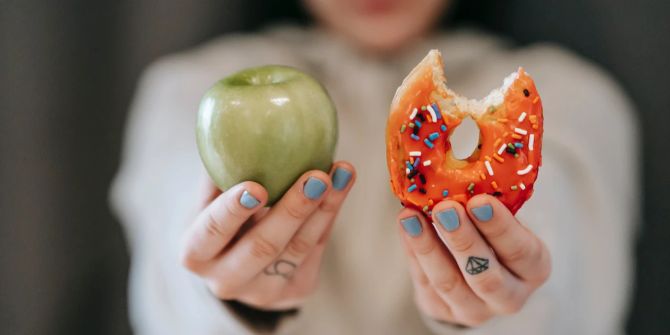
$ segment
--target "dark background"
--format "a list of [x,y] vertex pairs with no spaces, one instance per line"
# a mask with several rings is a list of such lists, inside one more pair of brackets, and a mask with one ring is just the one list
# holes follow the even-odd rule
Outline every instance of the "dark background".
[[[121,229],[107,206],[107,189],[118,165],[124,119],[141,69],[160,55],[181,50],[226,32],[258,29],[272,20],[290,17],[305,21],[296,4],[288,1],[205,0],[201,1],[154,0],[88,1],[0,1],[0,265],[0,334],[121,334],[130,332],[127,319],[126,277],[129,262]],[[603,65],[619,80],[638,106],[643,139],[643,223],[637,249],[636,291],[627,328],[630,334],[666,333],[665,327],[670,321],[670,288],[666,287],[670,280],[670,226],[667,219],[670,215],[670,177],[666,168],[670,163],[667,147],[669,143],[670,99],[668,70],[670,63],[670,1],[595,0],[583,1],[494,0],[463,0],[445,21],[445,25],[475,24],[508,35],[520,44],[554,40]]]

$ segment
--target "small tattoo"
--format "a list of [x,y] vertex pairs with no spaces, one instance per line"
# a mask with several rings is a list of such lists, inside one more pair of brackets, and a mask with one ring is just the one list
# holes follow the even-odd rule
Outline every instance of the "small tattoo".
[[295,263],[285,260],[278,260],[266,267],[263,272],[267,275],[281,276],[286,279],[290,279],[294,271],[297,266]]
[[472,275],[475,275],[485,271],[489,268],[489,260],[485,258],[476,257],[474,256],[470,256],[467,261],[467,263],[465,267],[466,272],[467,272]]

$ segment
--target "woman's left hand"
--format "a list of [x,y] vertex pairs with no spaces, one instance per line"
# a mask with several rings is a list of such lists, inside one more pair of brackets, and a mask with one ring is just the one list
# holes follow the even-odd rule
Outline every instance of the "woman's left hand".
[[415,300],[420,310],[430,317],[446,322],[468,326],[476,326],[497,315],[513,314],[521,309],[532,292],[548,279],[551,269],[550,254],[543,242],[525,226],[521,225],[506,207],[494,197],[487,195],[477,195],[467,203],[467,210],[457,202],[446,200],[439,203],[433,209],[433,224],[428,223],[420,212],[405,208],[398,215],[399,228],[410,263],[410,271],[415,290]]

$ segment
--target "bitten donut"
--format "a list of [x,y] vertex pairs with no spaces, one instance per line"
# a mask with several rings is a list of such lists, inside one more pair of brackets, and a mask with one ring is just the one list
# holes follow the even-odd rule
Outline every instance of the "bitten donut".
[[[387,165],[389,170],[392,190],[405,206],[419,209],[429,215],[434,204],[444,199],[450,199],[465,204],[469,198],[477,194],[486,193],[495,196],[514,213],[530,198],[541,162],[543,124],[542,103],[532,79],[522,68],[505,79],[502,87],[493,91],[482,100],[471,100],[460,96],[447,88],[441,55],[437,50],[432,50],[409,74],[398,89],[392,102],[386,132]],[[473,118],[480,130],[479,144],[470,157],[461,160],[454,157],[451,150],[450,135],[467,115]]]

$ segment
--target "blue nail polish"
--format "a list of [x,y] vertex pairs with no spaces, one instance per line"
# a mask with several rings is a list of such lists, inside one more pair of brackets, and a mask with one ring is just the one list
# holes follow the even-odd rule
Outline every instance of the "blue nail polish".
[[418,218],[416,216],[412,216],[412,217],[405,218],[400,220],[401,224],[403,228],[410,236],[415,237],[419,235],[422,231],[422,227],[420,222]]
[[351,172],[343,168],[338,167],[333,174],[332,181],[333,187],[337,190],[341,190],[345,188],[349,182],[352,176]]
[[251,209],[257,206],[260,202],[259,200],[258,200],[252,195],[247,191],[245,190],[242,194],[239,201],[242,206],[248,209]]
[[491,204],[487,204],[482,206],[473,208],[471,210],[474,215],[477,219],[478,220],[484,222],[491,220],[493,215],[493,210]]
[[436,213],[436,216],[440,224],[449,232],[456,230],[460,225],[458,214],[455,209],[452,208],[442,211]]
[[306,197],[311,200],[315,200],[319,198],[326,190],[327,186],[324,182],[317,178],[313,177],[309,177],[303,188],[303,191]]

